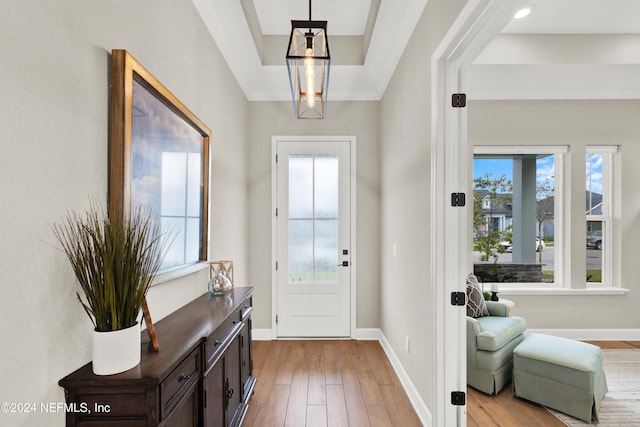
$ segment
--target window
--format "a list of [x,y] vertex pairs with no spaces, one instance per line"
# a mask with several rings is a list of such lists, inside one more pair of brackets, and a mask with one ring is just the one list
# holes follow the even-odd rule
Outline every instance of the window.
[[611,285],[612,281],[611,273],[612,231],[612,164],[613,154],[617,151],[617,147],[605,146],[591,146],[586,148],[586,179],[585,183],[586,189],[586,278],[588,284]]
[[491,201],[490,197],[486,196],[483,199],[483,208],[481,209],[487,210],[491,209]]
[[[576,146],[574,153],[584,153],[569,157],[564,155],[570,151],[568,146],[475,146],[474,151],[474,272],[492,267],[496,264],[504,271],[486,275],[484,282],[498,282],[500,291],[511,293],[543,292],[550,290],[571,293],[580,290],[589,293],[621,293],[626,290],[619,288],[617,270],[613,268],[615,251],[619,249],[615,220],[619,202],[616,196],[616,160],[617,146]],[[585,222],[584,230],[575,235],[582,227],[562,225],[573,219]],[[565,174],[564,162],[569,159],[574,172]],[[490,240],[489,250],[493,244],[493,252],[482,247],[483,239]],[[584,200],[584,203],[567,205],[568,200]],[[584,165],[584,178],[574,173]],[[586,257],[584,264],[575,262],[576,257]],[[585,265],[579,269],[571,269],[572,265]],[[489,233],[493,235],[492,239],[485,238]]]
[[474,150],[474,271],[484,282],[531,284],[546,287],[561,284],[562,254],[562,211],[561,200],[564,153],[568,151],[567,146],[511,147],[477,146]]

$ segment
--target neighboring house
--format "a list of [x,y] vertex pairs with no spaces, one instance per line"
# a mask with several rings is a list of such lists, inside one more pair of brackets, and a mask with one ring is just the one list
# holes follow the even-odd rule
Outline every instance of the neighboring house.
[[[483,222],[493,231],[507,231],[513,223],[512,213],[511,194],[502,194],[498,195],[498,200],[492,205],[491,198],[487,190],[474,190],[474,197],[481,201],[481,210],[487,219]],[[478,232],[484,232],[489,230],[486,226],[481,226],[474,231]]]
[[588,192],[587,190],[586,197],[586,207],[585,207],[587,215],[602,215],[602,208],[603,198],[602,194],[593,192]]
[[[495,231],[507,231],[513,223],[512,213],[513,207],[511,202],[512,198],[512,194],[503,194],[499,195],[499,201],[492,209],[491,204],[491,200],[486,190],[474,190],[474,198],[480,198],[482,201],[482,213],[488,217],[486,223],[491,224],[491,229]],[[538,206],[543,216],[547,218],[543,220],[541,238],[553,238],[555,229],[554,224],[554,219],[555,200],[553,195],[538,201]],[[598,215],[602,214],[602,194],[593,192],[586,192],[586,213],[589,215]],[[488,231],[483,227],[479,227],[474,230],[474,234]],[[588,208],[592,206],[591,210]]]

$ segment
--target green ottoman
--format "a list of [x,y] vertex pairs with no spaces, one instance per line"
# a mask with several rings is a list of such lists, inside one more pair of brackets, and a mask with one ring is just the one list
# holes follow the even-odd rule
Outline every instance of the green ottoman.
[[598,421],[598,414],[602,399],[608,391],[604,372],[602,368],[602,352],[600,348],[590,344],[568,339],[540,334],[531,334],[513,350],[513,387],[515,395],[565,413],[588,422]]

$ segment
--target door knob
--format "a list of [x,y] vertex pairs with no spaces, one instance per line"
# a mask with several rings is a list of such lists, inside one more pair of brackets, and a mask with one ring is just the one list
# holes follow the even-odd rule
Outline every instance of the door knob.
[[337,266],[342,267],[348,267],[349,265],[349,261],[342,261],[342,263],[337,265]]

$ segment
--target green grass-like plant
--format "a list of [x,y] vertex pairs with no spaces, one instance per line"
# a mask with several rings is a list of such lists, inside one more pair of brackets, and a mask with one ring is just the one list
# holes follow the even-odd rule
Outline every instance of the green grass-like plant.
[[69,260],[84,295],[84,299],[76,292],[78,298],[94,325],[96,331],[102,332],[125,329],[136,324],[146,293],[163,260],[165,253],[159,222],[153,220],[149,212],[141,208],[134,208],[129,216],[116,215],[111,217],[94,201],[85,214],[69,211],[63,222],[52,226],[53,231]]

